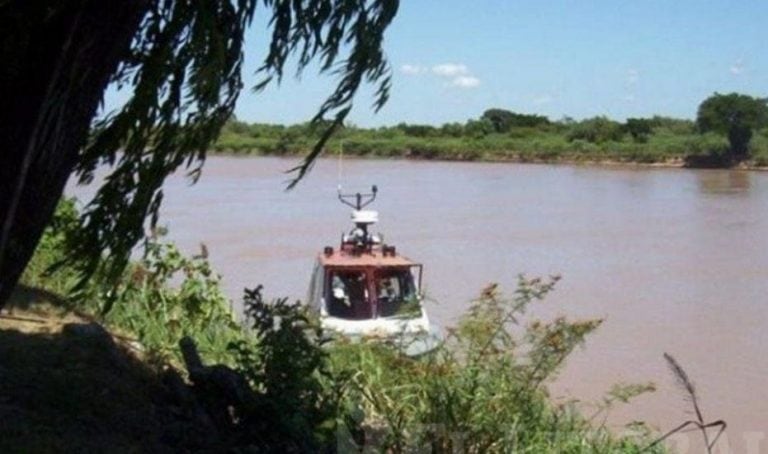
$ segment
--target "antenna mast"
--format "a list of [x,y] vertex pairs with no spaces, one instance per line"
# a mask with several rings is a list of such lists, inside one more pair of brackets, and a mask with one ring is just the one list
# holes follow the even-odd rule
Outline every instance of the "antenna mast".
[[338,189],[338,198],[341,203],[353,208],[352,217],[355,228],[347,235],[342,235],[342,243],[353,244],[357,251],[370,250],[379,239],[370,234],[368,230],[369,226],[378,222],[378,212],[369,210],[362,210],[375,200],[378,192],[377,185],[372,185],[370,193],[362,193],[346,194],[342,193],[341,185]]

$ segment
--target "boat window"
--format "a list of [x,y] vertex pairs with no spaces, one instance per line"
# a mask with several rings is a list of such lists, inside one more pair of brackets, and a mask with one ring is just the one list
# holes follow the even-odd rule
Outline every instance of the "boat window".
[[371,307],[368,296],[368,290],[366,284],[366,276],[364,272],[360,271],[333,271],[330,275],[328,294],[328,312],[330,316],[347,319],[355,320],[368,319],[372,317]]
[[376,285],[378,301],[378,315],[382,317],[399,316],[418,316],[420,313],[420,307],[412,275],[410,270],[406,268],[399,268],[397,269],[387,269],[381,270],[376,273]]

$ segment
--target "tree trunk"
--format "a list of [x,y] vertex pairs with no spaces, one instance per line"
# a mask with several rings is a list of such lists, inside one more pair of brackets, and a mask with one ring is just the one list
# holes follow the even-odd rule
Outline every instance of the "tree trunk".
[[31,256],[52,214],[78,158],[79,151],[87,139],[89,128],[105,89],[121,60],[125,57],[142,19],[151,6],[150,0],[54,0],[48,1],[11,0],[0,3],[0,138],[0,308],[4,305]]

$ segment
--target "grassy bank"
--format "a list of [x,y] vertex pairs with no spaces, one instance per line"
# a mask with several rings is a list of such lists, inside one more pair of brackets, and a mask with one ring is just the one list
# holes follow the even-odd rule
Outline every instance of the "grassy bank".
[[[716,166],[727,153],[729,145],[726,137],[712,133],[698,134],[692,121],[657,117],[648,120],[648,131],[642,134],[635,134],[625,125],[600,117],[579,122],[568,121],[550,122],[533,126],[511,126],[504,132],[497,132],[491,123],[473,119],[464,124],[455,123],[440,126],[400,124],[396,126],[366,129],[352,126],[341,129],[326,147],[329,153],[336,153],[343,146],[345,155],[367,157],[396,157],[422,159],[476,161],[624,163],[705,166]],[[254,124],[232,121],[224,129],[214,148],[214,152],[241,155],[295,155],[307,153],[318,138],[318,131],[305,124],[289,126]],[[750,146],[751,158],[743,164],[747,167],[768,167],[768,128],[754,134]]]
[[[249,329],[233,321],[228,302],[222,295],[216,275],[208,266],[204,251],[189,259],[158,238],[148,240],[142,259],[135,262],[116,288],[96,277],[76,299],[65,300],[60,294],[75,281],[75,273],[66,266],[49,275],[45,270],[66,255],[68,230],[76,227],[73,205],[63,203],[24,277],[24,290],[52,295],[63,314],[77,311],[131,342],[141,369],[137,376],[149,384],[142,388],[164,387],[160,372],[179,368],[181,361],[177,346],[182,336],[189,336],[197,343],[204,361],[228,364],[244,378],[249,390],[245,398],[234,399],[197,386],[197,403],[212,415],[211,408],[228,408],[224,415],[212,416],[216,430],[191,448],[328,451],[353,449],[398,452],[426,449],[439,453],[463,449],[469,452],[640,452],[654,437],[642,423],[620,436],[586,418],[576,404],[556,405],[548,398],[547,387],[570,356],[600,324],[600,320],[526,320],[529,306],[543,302],[558,280],[520,279],[514,292],[505,297],[495,286],[483,290],[456,327],[450,329],[445,346],[420,359],[405,357],[381,342],[348,343],[338,338],[328,345],[313,318],[300,307],[285,300],[266,302],[260,290],[248,291],[244,299]],[[66,439],[66,446],[83,445],[98,448],[86,433],[67,434],[56,430],[56,420],[36,413],[18,420],[11,430],[51,434],[45,441],[54,447],[58,436]],[[96,409],[87,396],[56,389],[64,397],[43,406],[63,418],[79,420]],[[52,362],[63,362],[78,355],[64,348],[51,350],[41,363],[0,348],[4,368],[21,362],[29,373],[44,373]],[[600,420],[612,405],[653,389],[651,385],[619,385],[608,392],[599,410]],[[111,423],[134,411],[129,402],[108,393],[99,399],[100,412],[109,414]],[[89,373],[113,374],[114,363],[99,361],[83,363]],[[128,418],[132,422],[120,436],[124,446],[135,446],[138,418]],[[17,402],[22,416],[35,401],[54,398],[41,387],[40,394]],[[172,450],[183,445],[153,429],[159,444]],[[13,448],[21,451],[36,446],[32,438],[15,436]],[[150,400],[162,415],[170,404],[156,402],[158,398],[136,398],[137,409]],[[103,426],[97,418],[91,418],[94,434]],[[185,415],[184,405],[173,403],[173,408]],[[61,374],[79,374],[77,367]],[[158,418],[148,418],[147,424],[157,424]],[[0,433],[0,440],[8,440],[8,433]],[[3,389],[10,396],[17,390]],[[37,304],[27,299],[25,306]]]

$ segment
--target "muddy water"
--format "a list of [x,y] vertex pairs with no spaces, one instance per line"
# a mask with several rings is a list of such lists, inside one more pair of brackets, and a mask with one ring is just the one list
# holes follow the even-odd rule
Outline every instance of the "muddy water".
[[[610,414],[613,426],[638,418],[665,429],[692,417],[664,363],[662,352],[674,354],[697,384],[706,417],[728,421],[728,445],[739,452],[768,452],[768,195],[768,174],[736,171],[700,171],[669,169],[630,169],[533,165],[345,160],[341,182],[350,190],[365,189],[375,182],[381,190],[375,208],[380,211],[379,230],[405,254],[424,263],[431,318],[449,326],[485,284],[494,281],[511,290],[519,272],[532,276],[558,274],[563,278],[553,295],[535,312],[534,316],[602,317],[606,321],[583,349],[575,353],[553,390],[556,397],[570,396],[595,400],[615,382],[655,381],[660,390]],[[335,200],[339,174],[336,160],[323,160],[293,192],[284,193],[285,171],[297,161],[272,158],[210,158],[201,181],[191,188],[179,177],[167,184],[164,218],[174,240],[191,253],[204,241],[229,293],[236,298],[244,287],[264,283],[268,294],[303,299],[314,255],[325,245],[335,245],[348,224],[349,210]]]

